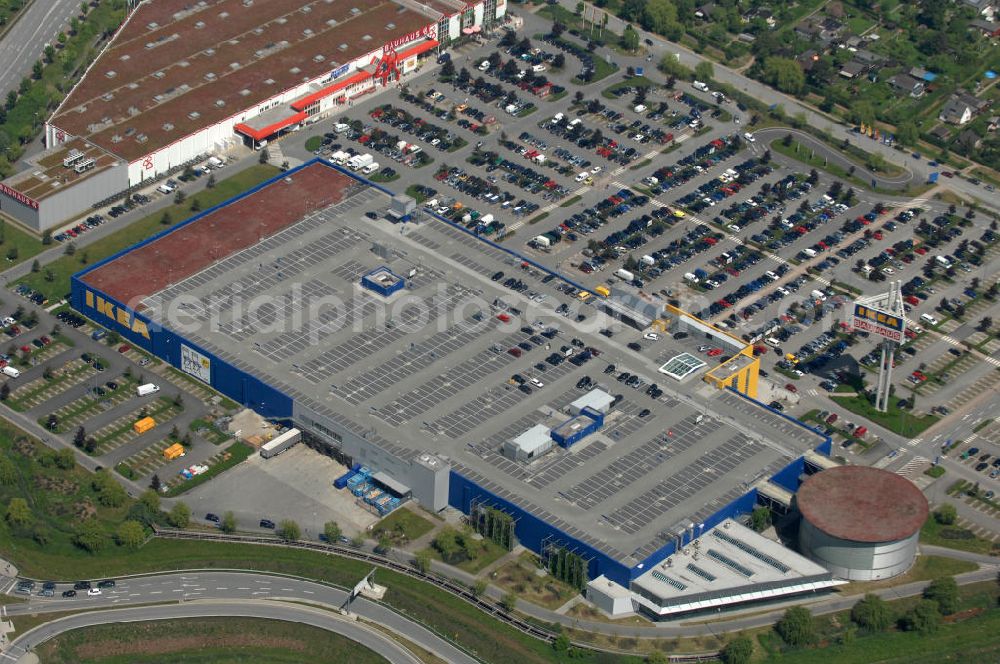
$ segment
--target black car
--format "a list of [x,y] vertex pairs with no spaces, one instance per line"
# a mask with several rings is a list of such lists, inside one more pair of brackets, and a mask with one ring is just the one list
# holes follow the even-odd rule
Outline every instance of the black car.
[[603,373],[606,375],[613,374],[616,370],[616,365],[612,364],[608,364],[606,368],[604,369]]
[[632,350],[637,352],[642,350],[642,348],[640,344],[636,342],[631,342],[627,344],[627,347]]
[[221,520],[219,516],[213,513],[207,513],[205,517],[206,520],[212,522],[216,523],[220,523]]
[[783,412],[784,408],[784,407],[780,402],[776,401],[773,401],[768,404],[771,408],[780,412]]
[[89,590],[91,587],[91,583],[88,581],[79,581],[74,584],[74,590]]
[[366,217],[372,220],[377,220],[379,217],[377,213],[373,211],[369,211],[365,213]]
[[75,590],[69,589],[71,590],[66,590],[62,592],[62,597],[67,598],[71,598],[76,596],[77,594],[76,590]]
[[102,580],[98,582],[97,587],[100,588],[113,588],[116,584],[115,580],[111,579],[105,579],[107,580]]
[[688,337],[690,335],[686,332],[680,331],[673,334],[673,339],[678,340],[680,340]]
[[42,586],[43,590],[54,590],[57,584],[53,581],[45,581]]
[[272,529],[276,529],[276,524],[272,521],[268,519],[260,519],[259,525],[261,528]]
[[646,417],[651,413],[650,409],[644,409],[639,412],[638,416],[641,418],[645,418]]

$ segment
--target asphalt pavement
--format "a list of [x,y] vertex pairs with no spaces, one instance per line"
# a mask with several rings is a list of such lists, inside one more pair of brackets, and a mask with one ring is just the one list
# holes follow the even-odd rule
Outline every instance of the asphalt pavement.
[[4,65],[0,70],[0,94],[5,98],[8,90],[16,90],[22,78],[30,74],[35,61],[42,58],[45,45],[54,41],[59,32],[66,28],[71,18],[79,13],[80,2],[76,0],[32,0],[29,5],[16,16],[16,23],[6,33],[0,42],[0,60]]
[[[133,607],[76,614],[45,623],[17,637],[5,653],[0,654],[0,662],[25,662],[31,659],[31,651],[39,645],[67,631],[103,624],[175,619],[187,619],[217,617],[241,617],[294,622],[312,626],[339,634],[377,653],[393,664],[418,664],[422,661],[391,638],[362,622],[324,610],[283,602],[213,600],[173,605]],[[469,658],[446,661],[476,661]]]

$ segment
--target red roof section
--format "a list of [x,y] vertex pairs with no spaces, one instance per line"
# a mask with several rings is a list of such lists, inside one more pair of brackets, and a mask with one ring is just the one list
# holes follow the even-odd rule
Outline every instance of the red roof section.
[[928,502],[922,492],[909,480],[892,472],[864,466],[841,466],[822,471],[807,478],[796,494],[796,502],[803,517],[818,529],[834,537],[855,542],[876,543],[895,541],[907,538],[917,532],[927,519],[929,512]]
[[369,72],[362,70],[343,80],[332,84],[306,96],[292,102],[291,107],[296,110],[302,110],[311,104],[349,86],[364,81],[372,76]]
[[397,55],[400,60],[406,59],[421,54],[438,46],[441,43],[437,40],[429,39]]
[[263,140],[284,128],[301,121],[307,117],[306,112],[299,112],[259,129],[255,129],[244,123],[235,124],[234,129],[239,132],[252,138],[257,141]]

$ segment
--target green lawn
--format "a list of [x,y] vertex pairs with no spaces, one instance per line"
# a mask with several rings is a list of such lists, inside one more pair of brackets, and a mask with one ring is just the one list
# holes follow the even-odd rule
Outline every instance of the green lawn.
[[[161,211],[135,221],[106,237],[78,250],[73,256],[63,256],[48,264],[38,273],[33,273],[15,282],[25,284],[42,293],[53,303],[69,294],[70,277],[87,266],[145,239],[167,228],[161,221],[165,212]],[[182,205],[173,205],[166,209],[174,225],[195,214],[190,208],[193,200],[199,201],[203,211],[252,187],[278,174],[280,170],[273,166],[265,164],[256,164],[245,170],[217,183],[214,188],[204,190],[191,197]],[[53,278],[50,282],[46,277],[47,270],[51,270]]]
[[402,508],[396,510],[379,522],[373,530],[373,537],[378,538],[382,532],[411,541],[415,540],[434,529],[434,523],[409,509]]
[[237,441],[228,447],[225,452],[229,454],[229,458],[224,459],[210,466],[207,472],[197,475],[170,488],[164,495],[172,497],[185,493],[206,482],[223,472],[247,459],[255,449],[243,442]]
[[898,409],[896,405],[897,398],[892,396],[889,400],[888,409],[886,413],[878,412],[863,394],[855,397],[842,397],[831,395],[831,399],[846,409],[902,436],[916,436],[939,420],[938,416],[928,415],[917,417],[907,411]]
[[948,526],[940,525],[931,514],[921,530],[920,539],[922,543],[977,553],[986,554],[1000,550],[1000,546],[990,541],[980,538],[969,530],[956,525]]
[[344,636],[319,628],[293,622],[248,618],[215,617],[211,618],[165,620],[102,625],[72,630],[34,648],[40,659],[47,664],[167,664],[182,663],[240,664],[251,661],[284,664],[311,662],[337,664],[381,664],[388,660]]
[[4,269],[8,268],[32,258],[46,248],[39,238],[13,224],[0,220],[0,255]]
[[304,147],[308,152],[312,153],[320,149],[322,145],[323,136],[310,136],[305,142]]

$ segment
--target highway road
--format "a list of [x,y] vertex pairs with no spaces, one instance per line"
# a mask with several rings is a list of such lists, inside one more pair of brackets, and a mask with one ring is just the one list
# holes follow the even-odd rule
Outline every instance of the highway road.
[[87,612],[58,619],[41,625],[18,637],[0,657],[0,662],[15,662],[21,660],[26,653],[40,644],[68,631],[102,624],[174,619],[214,617],[245,617],[296,622],[337,633],[379,654],[393,664],[419,664],[420,660],[394,640],[366,624],[326,611],[295,604],[252,601],[202,601],[194,603],[123,608],[105,611]]
[[[713,64],[714,80],[729,85],[765,103],[781,105],[787,116],[803,115],[808,124],[826,131],[839,141],[844,139],[866,151],[881,154],[887,161],[901,166],[912,172],[917,182],[925,182],[930,172],[940,169],[928,165],[926,160],[913,158],[908,152],[902,152],[852,131],[850,127],[833,117],[822,113],[810,106],[765,84],[748,77],[735,70],[710,60],[682,46],[653,33],[644,31],[640,26],[634,26],[642,39],[650,39],[654,45],[652,49],[653,59],[651,64],[642,57],[632,58],[604,50],[598,50],[597,55],[613,59],[623,70],[627,66],[649,66],[656,63],[667,53],[676,54],[680,63],[692,69],[700,62],[705,61]],[[946,187],[965,197],[974,197],[986,206],[1000,211],[1000,198],[982,188],[958,177],[944,183]],[[608,29],[620,34],[627,23],[609,13]],[[561,5],[570,11],[575,11],[577,0],[558,0]],[[592,9],[591,3],[587,3],[589,13]]]
[[34,0],[20,15],[15,26],[10,29],[0,42],[0,60],[4,65],[0,70],[0,96],[5,98],[8,91],[17,88],[22,78],[30,74],[34,62],[42,57],[45,45],[54,41],[59,32],[67,26],[71,17],[79,13],[80,0]]
[[[257,600],[297,601],[318,605],[334,611],[347,601],[347,592],[318,582],[282,576],[246,572],[200,571],[122,578],[113,588],[103,590],[101,596],[88,596],[84,590],[75,598],[65,599],[60,596],[62,591],[70,588],[73,584],[58,584],[54,598],[31,597],[29,602],[6,606],[7,615],[74,610],[88,610],[156,602],[215,600],[242,606]],[[351,611],[361,617],[390,629],[448,662],[458,664],[475,664],[478,660],[438,636],[425,627],[395,612],[383,605],[360,597],[351,604]],[[237,614],[217,613],[211,615],[243,615]]]

